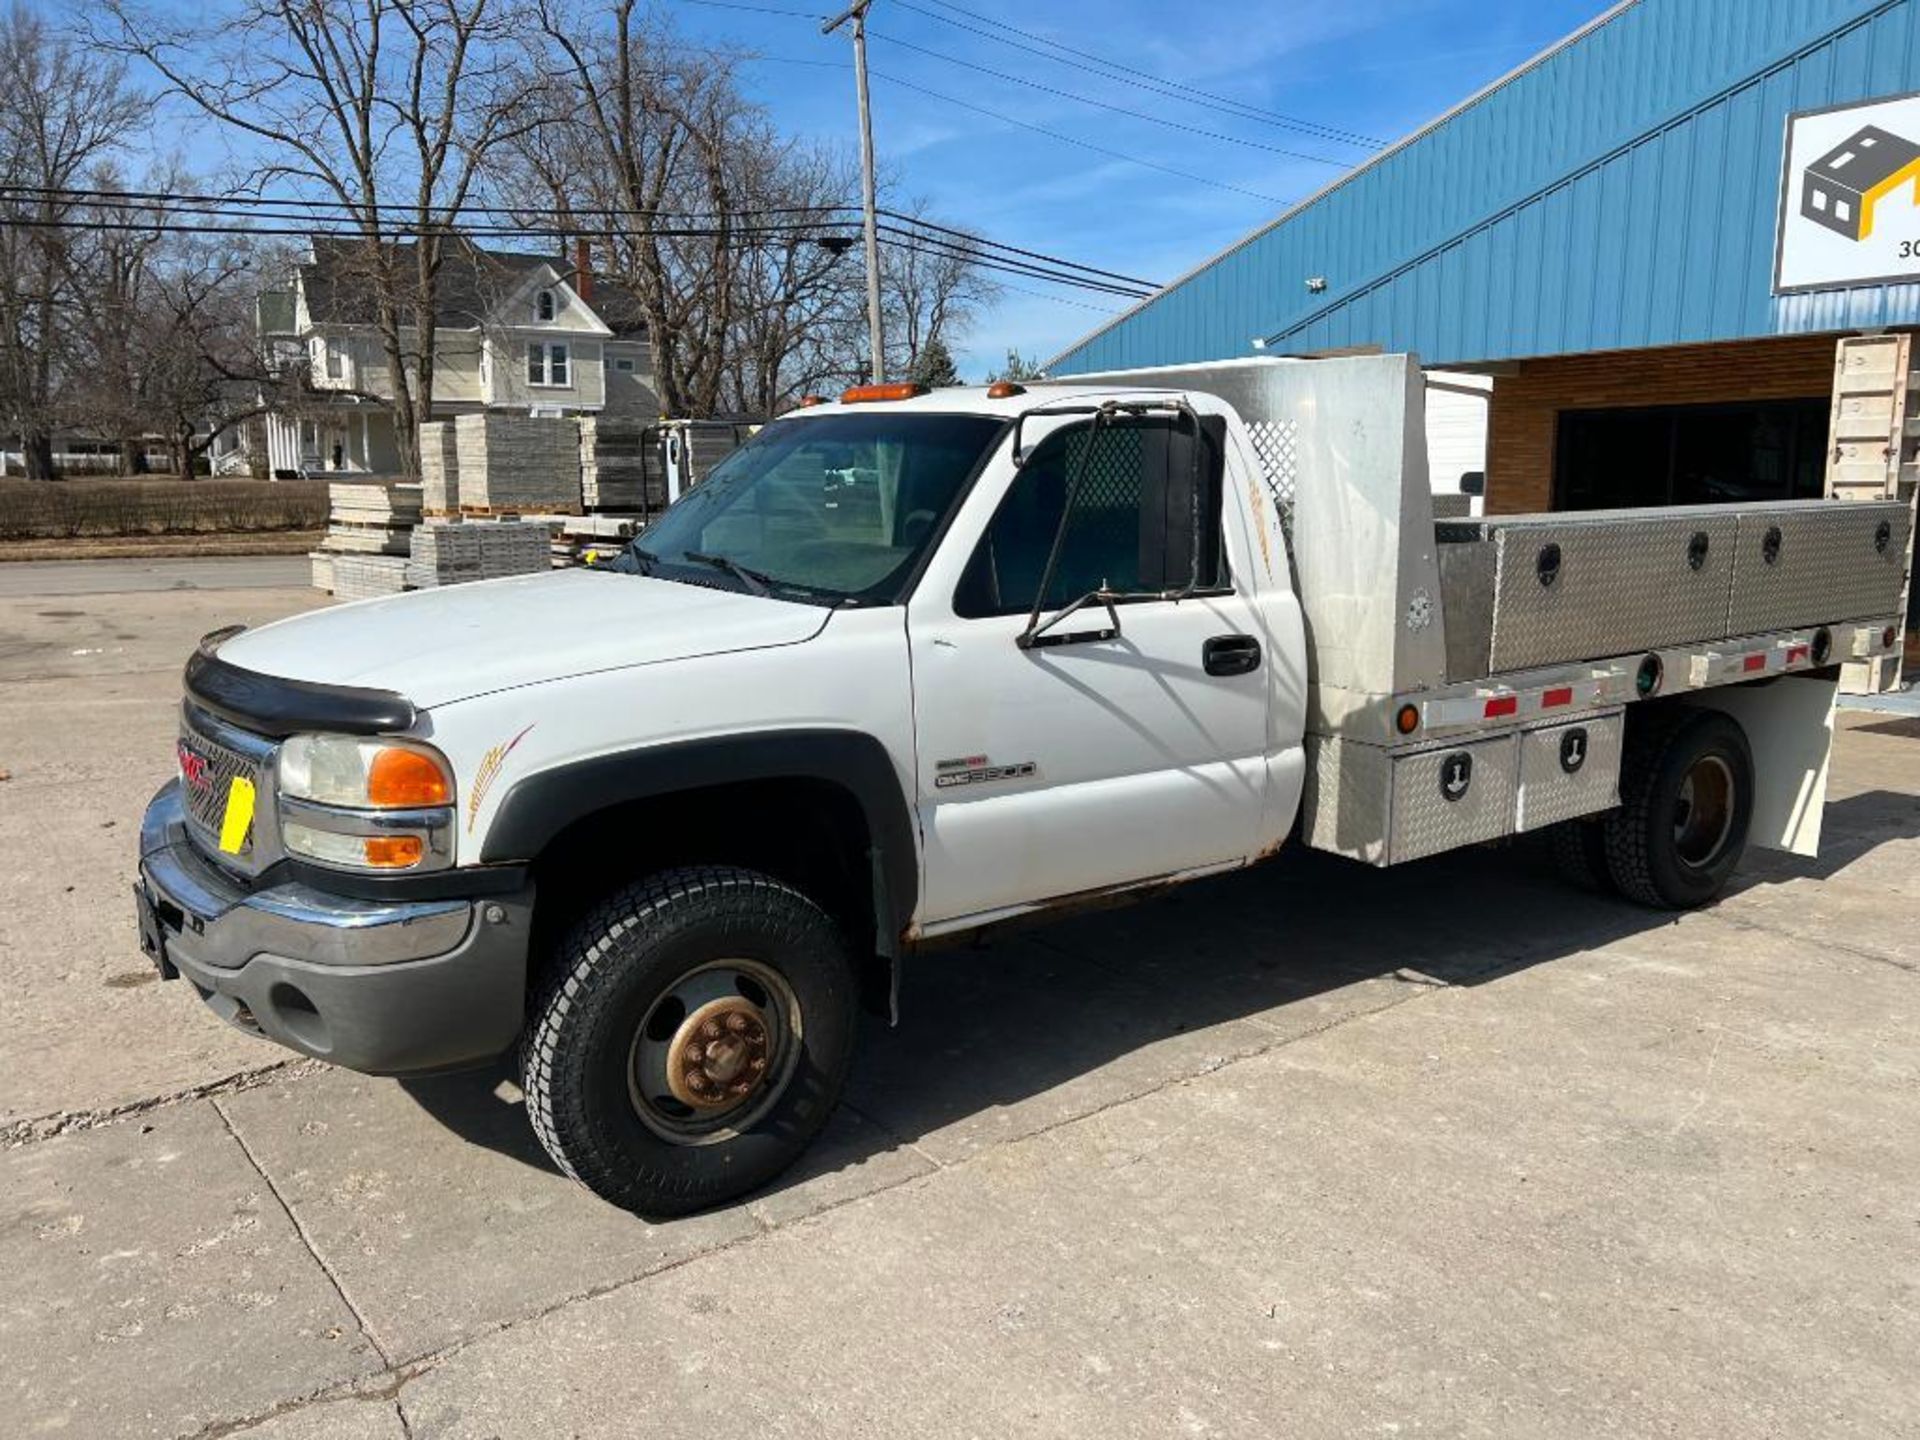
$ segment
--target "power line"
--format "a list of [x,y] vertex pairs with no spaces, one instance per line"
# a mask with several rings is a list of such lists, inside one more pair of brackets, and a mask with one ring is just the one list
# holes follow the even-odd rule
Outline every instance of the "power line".
[[[110,213],[146,217],[121,219],[18,217],[0,217],[0,226],[80,232],[283,238],[369,238],[350,230],[325,228],[334,223],[329,217],[269,217],[266,224],[244,212],[201,210],[171,219],[154,214],[152,205],[120,204],[110,200],[87,202]],[[983,270],[1126,299],[1144,298],[1144,291],[987,252],[949,240],[889,225],[885,243],[896,249],[935,258],[958,258]],[[383,243],[398,243],[432,234],[447,238],[518,239],[577,236],[608,239],[635,234],[631,227],[599,227],[570,222],[546,225],[531,223],[466,225],[455,231],[395,224],[377,238]],[[645,232],[663,238],[717,239],[752,248],[845,240],[841,235],[819,236],[817,225],[788,224],[732,227],[694,226],[654,227]],[[283,223],[296,218],[304,223]]]
[[[627,209],[602,206],[568,206],[564,209],[475,203],[464,207],[464,214],[509,217],[487,225],[464,220],[456,227],[401,226],[378,220],[382,213],[400,212],[411,220],[411,206],[375,202],[364,205],[296,197],[224,196],[170,192],[38,187],[0,184],[0,197],[12,193],[56,198],[60,203],[151,218],[126,229],[151,228],[171,206],[177,214],[255,222],[245,233],[309,234],[319,227],[362,226],[369,211],[387,234],[501,235],[562,236],[587,233],[587,219],[647,221],[655,235],[692,238],[730,234],[751,236],[789,234],[807,238],[823,227],[846,226],[855,207],[848,205],[753,207],[729,216],[727,227],[708,224],[657,225],[663,218],[690,221],[718,219],[711,212]],[[916,238],[938,245],[943,235],[965,243],[957,248],[981,259],[1003,258],[1032,274],[1038,269],[1071,271],[1095,280],[1117,282],[1113,290],[1150,291],[1159,288],[1154,282],[1002,242],[900,212],[884,211],[885,216],[912,228]],[[781,222],[741,223],[763,216],[808,216],[816,218]],[[299,222],[295,231],[259,229],[257,222]],[[354,232],[327,227],[319,232],[334,235]],[[1043,278],[1075,279],[1049,274]]]
[[[1384,148],[1386,141],[1350,130],[1276,112],[1203,90],[1085,51],[941,0],[933,3],[997,29],[983,29],[905,0],[891,0],[895,6],[1038,57],[1109,80],[1119,78],[1111,71],[1130,78],[1126,82],[1166,97],[1317,138],[1374,150]],[[953,64],[1045,91],[1050,94],[1204,136],[1344,168],[1339,161],[1260,145],[1256,142],[1202,130],[1011,75],[871,29],[868,36]],[[825,20],[828,16],[730,0],[683,0],[689,4],[770,15],[799,20]],[[999,29],[1049,47],[1047,52],[1008,38]],[[1062,55],[1075,56],[1105,69],[1061,59]]]
[[[1073,63],[1010,39],[996,31],[1005,31],[1129,77],[1152,91],[1189,103],[1203,105],[1282,128],[1371,149],[1384,148],[1386,141],[1359,132],[1269,110],[1161,77],[1149,72],[1051,39],[944,0],[932,0],[943,9],[968,17],[996,29],[982,29],[906,0],[892,0],[896,6],[1057,63]],[[1071,66],[1092,73],[1101,74],[1085,65]],[[697,3],[717,3],[717,0],[697,0]]]
[[1344,170],[1350,168],[1347,162],[1185,124],[1089,96],[1047,85],[1024,77],[988,67],[874,30],[868,30],[870,38],[1053,96],[1197,136]]
[[1071,266],[1072,268],[1153,291],[1162,288],[1159,283],[1074,262],[1064,261],[1056,257],[995,241],[987,241],[973,232],[944,225],[900,212],[882,209],[879,213],[887,218],[974,242],[991,244],[996,249],[1039,260]]
[[1287,206],[1291,201],[1148,160],[1136,155],[1102,146],[931,89],[900,77],[872,70],[874,77],[952,105],[1097,153],[1203,185],[1248,196],[1272,205]]

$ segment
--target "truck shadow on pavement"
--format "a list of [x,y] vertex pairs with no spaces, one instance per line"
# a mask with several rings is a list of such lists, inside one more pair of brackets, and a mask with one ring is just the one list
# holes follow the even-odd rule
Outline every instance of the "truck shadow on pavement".
[[[1558,876],[1542,844],[1529,839],[1379,871],[1300,848],[1249,871],[1202,881],[1130,906],[1088,913],[907,959],[898,1028],[868,1023],[845,1101],[852,1116],[774,1189],[786,1188],[908,1144],[944,1162],[1412,998],[1424,987],[1476,985],[1630,937],[1657,938],[1681,919],[1577,887]],[[1818,860],[1752,852],[1723,906],[1768,887],[1834,878],[1889,841],[1920,836],[1920,796],[1878,789],[1835,801],[1827,809],[1824,851]],[[418,1104],[460,1137],[532,1166],[552,1169],[532,1134],[503,1064],[493,1069],[402,1083]]]

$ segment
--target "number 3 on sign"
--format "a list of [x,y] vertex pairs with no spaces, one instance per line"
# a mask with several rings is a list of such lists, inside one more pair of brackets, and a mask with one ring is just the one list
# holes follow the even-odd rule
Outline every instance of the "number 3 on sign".
[[253,782],[243,777],[234,777],[230,784],[218,844],[224,853],[238,854],[246,843],[254,815],[256,794]]

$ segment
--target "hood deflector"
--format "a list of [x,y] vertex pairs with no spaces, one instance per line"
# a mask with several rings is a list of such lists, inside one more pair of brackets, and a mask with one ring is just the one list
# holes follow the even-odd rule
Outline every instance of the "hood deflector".
[[249,731],[280,739],[307,730],[363,735],[404,732],[412,728],[417,717],[416,706],[404,696],[389,690],[304,681],[262,674],[223,661],[216,652],[221,644],[245,628],[235,625],[204,636],[184,668],[185,691],[197,705]]

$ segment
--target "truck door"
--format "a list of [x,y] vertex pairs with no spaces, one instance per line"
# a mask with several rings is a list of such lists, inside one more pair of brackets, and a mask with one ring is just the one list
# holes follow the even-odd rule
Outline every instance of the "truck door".
[[[1052,899],[1245,860],[1253,849],[1265,794],[1269,656],[1252,604],[1234,577],[1252,575],[1244,533],[1222,506],[1224,439],[1219,420],[1154,414],[1063,423],[1028,418],[1026,461],[1016,469],[1005,453],[985,472],[910,600],[919,809],[925,844],[924,925],[984,916]],[[1042,619],[1098,587],[1130,597],[1082,609],[1048,632],[1054,643],[1020,646],[1057,531],[1061,544]],[[1087,465],[1061,529],[1076,464]]]

